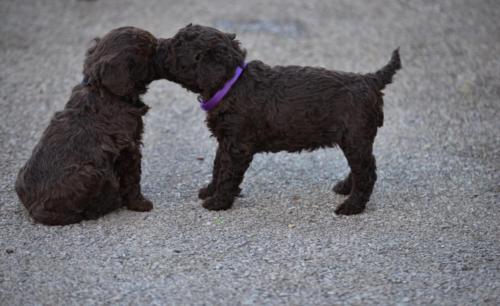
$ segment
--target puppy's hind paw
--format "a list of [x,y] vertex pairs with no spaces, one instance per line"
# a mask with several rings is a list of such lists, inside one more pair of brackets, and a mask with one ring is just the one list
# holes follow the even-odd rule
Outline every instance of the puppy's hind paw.
[[153,209],[153,204],[150,200],[146,199],[142,198],[144,199],[139,199],[135,201],[130,203],[127,205],[127,209],[134,211],[143,212],[149,211]]
[[221,210],[226,210],[232,207],[232,200],[224,200],[218,199],[215,197],[209,197],[203,201],[202,206],[207,209],[216,211]]
[[335,213],[338,215],[352,215],[359,214],[363,212],[365,208],[365,205],[358,204],[354,203],[348,199],[343,203],[336,208]]

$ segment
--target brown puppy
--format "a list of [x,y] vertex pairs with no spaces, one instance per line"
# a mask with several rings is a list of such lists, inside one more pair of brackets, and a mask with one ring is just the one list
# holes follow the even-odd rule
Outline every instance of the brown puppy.
[[124,27],[113,30],[100,39],[96,39],[96,45],[87,51],[84,67],[84,82],[74,87],[69,101],[63,110],[55,114],[25,166],[20,170],[16,183],[16,191],[21,201],[35,220],[48,225],[64,225],[78,222],[85,219],[94,219],[106,213],[123,206],[135,211],[150,211],[154,205],[142,195],[140,186],[141,166],[141,139],[143,131],[143,117],[149,108],[141,101],[140,96],[145,93],[149,83],[158,78],[155,62],[157,39],[146,31],[131,27]]
[[[319,68],[292,66],[279,66],[271,67],[259,61],[252,61],[244,68],[245,51],[241,49],[235,35],[221,32],[213,28],[196,25],[188,25],[177,33],[173,38],[160,41],[158,57],[163,59],[163,77],[199,94],[206,102],[201,106],[208,111],[207,122],[209,128],[219,143],[214,164],[212,182],[198,192],[205,208],[213,210],[227,209],[231,207],[245,173],[255,153],[284,151],[293,152],[308,151],[337,145],[343,150],[352,172],[334,187],[335,192],[351,196],[336,209],[336,213],[347,215],[362,213],[369,199],[376,179],[375,159],[372,153],[372,146],[378,129],[383,123],[383,102],[381,90],[390,83],[395,72],[401,67],[398,50],[394,51],[391,61],[377,73],[362,74],[346,73]],[[221,96],[220,89],[229,86],[229,91]]]

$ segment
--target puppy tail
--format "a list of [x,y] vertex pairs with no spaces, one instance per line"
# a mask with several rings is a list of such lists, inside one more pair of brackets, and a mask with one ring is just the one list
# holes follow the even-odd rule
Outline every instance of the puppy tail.
[[401,69],[401,64],[399,52],[399,47],[393,51],[392,56],[388,64],[376,72],[374,75],[377,81],[378,90],[384,89],[386,85],[392,83],[392,79],[397,70]]

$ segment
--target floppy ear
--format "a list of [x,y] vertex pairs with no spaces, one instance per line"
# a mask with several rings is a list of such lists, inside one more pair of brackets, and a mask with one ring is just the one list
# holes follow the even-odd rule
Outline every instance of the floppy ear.
[[120,96],[127,96],[131,92],[134,87],[134,83],[130,77],[130,70],[127,64],[127,62],[122,59],[119,59],[115,57],[107,58],[102,59],[96,66],[97,80],[99,80],[102,86],[106,87],[110,91],[114,94]]
[[201,60],[199,61],[198,65],[197,78],[198,76],[197,82],[200,89],[205,90],[210,90],[216,88],[221,82],[225,81],[224,79],[228,72],[228,65],[230,65],[230,61],[223,55],[228,54],[226,46],[216,48],[206,51]]

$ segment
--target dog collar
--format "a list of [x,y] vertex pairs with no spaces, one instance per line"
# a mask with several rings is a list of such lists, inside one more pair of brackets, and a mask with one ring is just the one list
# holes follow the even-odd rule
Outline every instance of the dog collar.
[[237,67],[233,77],[228,81],[224,84],[223,88],[219,90],[208,100],[202,100],[200,101],[200,105],[203,110],[207,112],[211,110],[217,106],[222,100],[232,87],[237,80],[238,80],[247,64],[243,64],[243,66],[239,66]]

